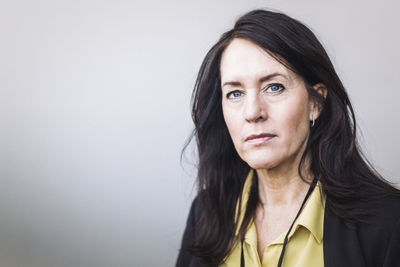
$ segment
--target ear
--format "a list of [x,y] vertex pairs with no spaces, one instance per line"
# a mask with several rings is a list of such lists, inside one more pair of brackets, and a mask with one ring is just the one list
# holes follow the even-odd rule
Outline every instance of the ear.
[[[319,116],[322,109],[321,105],[319,103],[312,99],[310,99],[310,121],[316,120]],[[326,99],[328,91],[326,87],[323,83],[319,83],[313,86],[313,88],[325,99]]]

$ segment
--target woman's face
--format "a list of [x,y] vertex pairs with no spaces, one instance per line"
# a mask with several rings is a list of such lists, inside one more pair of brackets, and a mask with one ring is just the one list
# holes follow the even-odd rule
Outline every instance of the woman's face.
[[310,121],[313,117],[312,104],[309,98],[303,79],[277,61],[260,47],[249,41],[242,39],[234,39],[223,52],[220,65],[223,115],[235,148],[242,159],[255,169],[272,169],[278,167],[296,168],[303,152],[309,135]]

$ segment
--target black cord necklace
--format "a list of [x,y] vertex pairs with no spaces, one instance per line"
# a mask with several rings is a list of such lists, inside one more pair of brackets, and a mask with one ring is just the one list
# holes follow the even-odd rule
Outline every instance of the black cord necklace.
[[[279,259],[278,264],[277,266],[280,267],[282,266],[283,259],[288,240],[288,237],[291,230],[295,222],[299,216],[305,204],[312,192],[316,185],[318,179],[314,178],[305,197],[299,210],[295,218],[285,236],[283,246]],[[240,265],[241,267],[245,267],[244,255],[244,251],[243,247],[244,237],[242,237],[241,242],[241,261]]]

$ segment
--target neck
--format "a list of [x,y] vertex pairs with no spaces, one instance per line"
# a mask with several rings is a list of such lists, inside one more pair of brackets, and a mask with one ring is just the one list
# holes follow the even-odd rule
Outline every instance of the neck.
[[287,171],[281,171],[262,169],[257,170],[258,179],[259,193],[260,200],[263,206],[282,207],[286,206],[297,205],[302,202],[303,199],[309,188],[309,184],[303,181],[299,175],[296,167],[295,170]]

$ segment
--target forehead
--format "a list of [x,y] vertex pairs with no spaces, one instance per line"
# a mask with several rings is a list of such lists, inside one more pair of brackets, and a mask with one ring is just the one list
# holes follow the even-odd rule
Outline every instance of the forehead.
[[221,81],[232,80],[237,80],[251,78],[256,78],[273,73],[278,72],[287,76],[294,74],[277,60],[265,51],[264,49],[250,41],[237,38],[232,41],[223,52],[220,65]]

